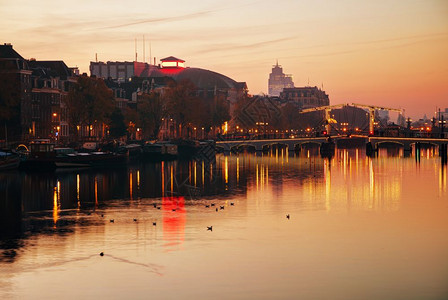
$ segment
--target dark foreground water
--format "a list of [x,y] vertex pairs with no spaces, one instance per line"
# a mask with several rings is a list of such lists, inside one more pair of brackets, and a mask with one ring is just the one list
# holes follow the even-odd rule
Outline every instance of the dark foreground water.
[[293,158],[281,153],[268,156],[216,156],[216,162],[168,162],[156,164],[133,164],[120,169],[58,171],[53,173],[0,173],[0,299],[314,299],[448,299],[448,203],[447,168],[431,150],[423,151],[419,157],[405,157],[398,151],[381,150],[378,157],[370,159],[361,150],[339,150],[331,160],[321,158],[312,151]]

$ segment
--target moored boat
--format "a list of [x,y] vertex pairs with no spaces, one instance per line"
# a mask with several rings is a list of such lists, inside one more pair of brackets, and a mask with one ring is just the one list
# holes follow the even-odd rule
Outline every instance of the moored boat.
[[165,143],[161,142],[162,143],[147,143],[143,146],[142,153],[142,159],[153,161],[172,160],[176,159],[178,156],[178,150],[177,145],[169,143]]
[[20,163],[20,159],[19,155],[10,152],[0,151],[0,171],[5,170],[17,169]]
[[47,140],[38,140],[40,141],[35,141],[30,144],[30,150],[25,160],[22,162],[21,167],[25,169],[45,169],[43,170],[62,168],[100,167],[112,166],[126,162],[126,154],[121,154],[110,152],[97,152],[79,153],[71,148],[55,148],[55,145]]

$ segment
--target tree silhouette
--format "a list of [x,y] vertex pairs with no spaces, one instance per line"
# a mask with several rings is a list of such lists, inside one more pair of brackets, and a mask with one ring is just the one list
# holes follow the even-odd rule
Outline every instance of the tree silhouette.
[[150,93],[144,93],[139,97],[137,105],[138,117],[138,123],[143,129],[143,135],[146,139],[150,137],[155,139],[158,137],[162,123],[162,118],[166,117],[166,107],[164,99],[160,93],[155,91],[151,91]]
[[[182,137],[186,134],[184,128],[185,128],[195,121],[195,115],[200,107],[198,107],[199,103],[198,98],[196,95],[197,90],[195,86],[191,81],[187,80],[183,80],[176,83],[171,83],[167,90],[165,94],[166,98],[167,112],[176,122],[179,128],[179,136]],[[189,135],[189,131],[187,129],[187,135]]]
[[70,90],[66,101],[68,112],[70,128],[71,132],[76,132],[77,139],[79,139],[77,126],[88,126],[89,130],[89,138],[91,135],[91,127],[95,122],[102,123],[107,123],[115,105],[114,102],[113,92],[107,87],[102,79],[100,79],[83,75],[78,77],[77,83],[72,86]]
[[127,134],[127,128],[124,121],[124,117],[123,114],[119,108],[115,108],[110,117],[110,121],[109,130],[110,136],[114,138],[119,138]]

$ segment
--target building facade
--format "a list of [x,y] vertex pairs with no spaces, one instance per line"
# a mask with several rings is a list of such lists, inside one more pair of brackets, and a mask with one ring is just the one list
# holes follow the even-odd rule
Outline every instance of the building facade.
[[107,62],[90,62],[90,70],[91,76],[95,76],[99,78],[107,79],[111,79],[116,81],[120,83],[125,82],[135,76],[141,76],[142,72],[150,66],[146,63],[133,61],[135,62],[117,62],[119,61],[113,62],[109,61]]
[[31,76],[32,72],[29,67],[27,61],[18,53],[14,50],[12,44],[6,44],[0,45],[0,123],[5,130],[0,130],[0,145],[5,145],[9,142],[23,140],[28,138],[31,128]]
[[32,59],[28,61],[29,66],[32,71],[31,107],[32,115],[32,124],[30,134],[30,138],[48,138],[56,140],[68,140],[69,134],[69,121],[67,115],[66,99],[71,85],[76,83],[75,68],[68,68],[66,64],[62,61],[37,61]]
[[323,106],[327,106],[330,104],[329,100],[329,96],[322,90],[315,86],[316,87],[303,87],[285,88],[280,94],[280,98],[283,102],[287,102],[295,104],[298,108],[303,109],[316,107]]
[[277,62],[275,66],[273,66],[272,71],[269,76],[268,85],[268,95],[271,96],[280,96],[280,93],[286,88],[292,88],[294,87],[294,83],[291,75],[287,75],[283,73],[283,69]]

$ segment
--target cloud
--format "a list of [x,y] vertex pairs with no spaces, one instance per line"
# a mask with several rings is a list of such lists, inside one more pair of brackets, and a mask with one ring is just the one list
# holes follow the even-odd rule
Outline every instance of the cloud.
[[209,48],[198,51],[195,53],[201,54],[215,52],[231,50],[248,49],[253,49],[262,47],[287,41],[292,40],[297,38],[295,37],[284,37],[286,38],[281,38],[277,39],[261,41],[249,44],[217,44]]
[[154,18],[142,19],[138,21],[116,25],[109,26],[98,28],[96,29],[111,29],[120,28],[137,25],[148,23],[156,23],[171,22],[185,20],[198,18],[212,13],[215,11],[210,10],[208,11],[204,11],[188,14],[170,17],[158,18]]

